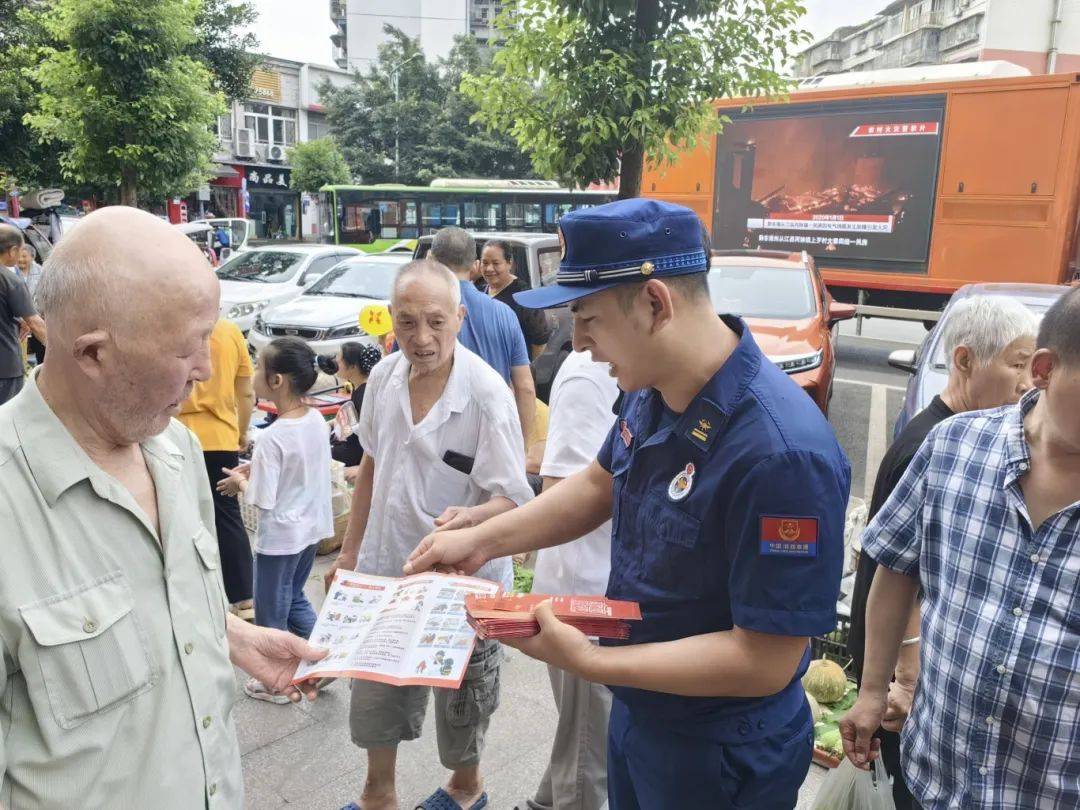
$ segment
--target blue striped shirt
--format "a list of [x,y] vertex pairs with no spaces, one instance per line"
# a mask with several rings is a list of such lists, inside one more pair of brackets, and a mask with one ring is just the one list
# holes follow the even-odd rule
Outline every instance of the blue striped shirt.
[[918,578],[922,591],[920,682],[901,742],[904,768],[912,793],[924,808],[1080,808],[1080,600],[1077,593],[1080,568],[1080,500],[1033,528],[1019,481],[1032,466],[1023,423],[1040,396],[1032,390],[1016,406],[959,415],[939,424],[928,436],[889,500],[868,527],[862,548],[887,568]]

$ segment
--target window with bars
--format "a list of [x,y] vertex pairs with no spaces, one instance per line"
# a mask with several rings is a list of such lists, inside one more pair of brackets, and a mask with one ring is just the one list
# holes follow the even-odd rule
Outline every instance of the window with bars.
[[262,144],[293,145],[296,140],[296,110],[263,103],[248,103],[244,105],[245,126],[255,132],[255,142]]

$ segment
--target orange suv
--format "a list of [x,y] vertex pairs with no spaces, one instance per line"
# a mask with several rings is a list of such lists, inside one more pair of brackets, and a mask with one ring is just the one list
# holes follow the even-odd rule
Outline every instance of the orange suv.
[[823,413],[827,415],[835,367],[836,323],[855,316],[855,306],[834,301],[825,286],[811,256],[805,252],[795,253],[761,250],[713,251],[708,281],[714,307],[719,314],[734,314],[743,317],[762,352],[811,396]]

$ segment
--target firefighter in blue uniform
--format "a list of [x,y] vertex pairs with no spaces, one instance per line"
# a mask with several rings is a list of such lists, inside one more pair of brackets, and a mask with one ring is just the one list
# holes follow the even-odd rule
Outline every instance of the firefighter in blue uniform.
[[610,687],[614,694],[609,733],[609,793],[611,810],[665,810],[669,808],[793,808],[812,757],[813,724],[800,682],[809,660],[808,637],[834,631],[851,469],[825,419],[809,397],[760,352],[745,324],[737,316],[717,316],[706,285],[708,243],[699,220],[688,208],[640,198],[568,213],[559,223],[563,254],[556,285],[517,294],[518,302],[535,309],[570,304],[574,318],[574,347],[609,365],[624,392],[617,419],[595,463],[524,506],[471,527],[467,515],[423,539],[406,567],[407,573],[442,566],[471,573],[488,559],[574,540],[611,517],[613,536],[609,598],[638,601],[644,611],[629,640],[597,646],[543,608],[537,611],[541,634],[513,644],[529,655]]

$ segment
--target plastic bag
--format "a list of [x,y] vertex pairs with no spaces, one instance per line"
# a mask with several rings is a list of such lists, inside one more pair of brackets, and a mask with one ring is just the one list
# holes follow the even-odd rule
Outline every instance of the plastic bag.
[[891,785],[883,763],[879,757],[873,762],[871,771],[864,771],[857,768],[845,757],[837,767],[827,776],[817,794],[811,810],[895,810]]

